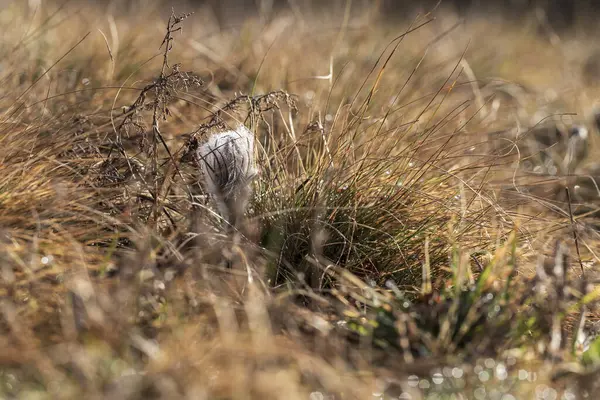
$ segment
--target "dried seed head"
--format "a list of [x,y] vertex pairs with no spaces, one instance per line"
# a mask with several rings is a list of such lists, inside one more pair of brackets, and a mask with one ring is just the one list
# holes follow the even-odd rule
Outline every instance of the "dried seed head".
[[589,132],[587,128],[583,126],[573,126],[569,132],[569,135],[566,152],[563,162],[564,168],[567,173],[572,173],[577,166],[587,157],[589,144]]
[[203,173],[203,177],[206,191],[214,198],[221,215],[229,224],[234,225],[238,219],[244,212],[252,192],[250,185],[252,180],[257,173],[254,157],[254,136],[248,129],[241,125],[234,130],[222,132],[213,135],[197,149],[197,158]]

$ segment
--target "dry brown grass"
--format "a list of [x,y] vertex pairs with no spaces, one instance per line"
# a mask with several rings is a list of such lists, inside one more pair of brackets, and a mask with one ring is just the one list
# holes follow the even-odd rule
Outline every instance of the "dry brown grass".
[[[0,395],[7,398],[184,398],[366,398],[383,391],[382,398],[474,395],[474,390],[503,391],[527,399],[542,390],[590,391],[600,353],[570,349],[584,288],[586,308],[593,306],[595,266],[600,252],[596,221],[597,198],[580,196],[575,187],[585,175],[594,178],[599,133],[590,120],[599,89],[583,66],[594,51],[593,36],[560,37],[535,19],[519,25],[493,19],[461,21],[443,12],[393,24],[383,23],[376,9],[346,9],[311,15],[295,8],[246,20],[231,29],[220,29],[207,8],[174,25],[168,52],[162,44],[169,15],[161,1],[139,9],[44,1],[39,9],[14,2],[0,12],[0,181]],[[206,135],[240,121],[257,133],[260,174],[244,228],[233,239],[221,232],[219,218],[204,199],[191,152]],[[541,176],[517,167],[528,157],[520,141],[505,154],[494,153],[495,131],[533,125],[551,114],[558,123],[584,122],[591,131],[589,153],[573,176]],[[574,224],[562,195],[565,185],[573,190]],[[582,278],[573,244],[573,225],[586,273]],[[445,385],[434,383],[431,373],[443,374]],[[544,269],[540,255],[556,256]],[[508,378],[502,380],[498,365],[508,367]],[[562,264],[563,244],[573,249]]]

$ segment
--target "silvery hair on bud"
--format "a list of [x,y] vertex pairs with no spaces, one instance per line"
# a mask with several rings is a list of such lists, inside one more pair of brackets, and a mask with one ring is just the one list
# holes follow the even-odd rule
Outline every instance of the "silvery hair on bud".
[[575,125],[570,130],[568,134],[567,148],[563,163],[566,173],[574,173],[573,169],[583,161],[588,155],[589,139],[589,131],[585,126]]
[[248,129],[241,125],[233,130],[217,133],[209,137],[207,141],[197,149],[197,158],[203,174],[203,179],[206,191],[215,201],[219,212],[226,222],[229,228],[234,228],[242,216],[252,193],[251,182],[256,174],[254,155],[254,136]]

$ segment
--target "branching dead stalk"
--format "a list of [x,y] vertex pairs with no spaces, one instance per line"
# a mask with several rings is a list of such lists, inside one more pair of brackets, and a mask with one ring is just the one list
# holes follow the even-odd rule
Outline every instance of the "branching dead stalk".
[[[173,48],[174,34],[182,30],[181,23],[192,14],[190,13],[177,16],[172,12],[167,24],[167,31],[160,47],[163,51],[163,61],[159,76],[152,82],[144,87],[135,101],[129,106],[124,109],[124,117],[116,131],[116,140],[110,148],[106,163],[110,163],[111,157],[116,147],[127,162],[131,172],[134,172],[122,144],[122,136],[124,132],[128,136],[132,134],[140,136],[139,149],[149,157],[150,167],[145,170],[150,175],[151,183],[145,177],[140,177],[150,193],[153,201],[153,206],[148,220],[155,229],[162,209],[160,199],[165,193],[171,173],[161,174],[159,170],[159,146],[163,147],[167,154],[172,166],[169,170],[173,170],[181,177],[179,167],[160,130],[160,122],[165,120],[170,116],[169,103],[175,92],[180,89],[187,90],[191,87],[198,87],[203,85],[203,81],[193,73],[180,71],[181,64],[169,65],[169,54]],[[152,110],[152,122],[150,131],[145,127],[142,112],[146,110]],[[147,137],[151,131],[151,138]],[[148,100],[151,94],[152,100]]]

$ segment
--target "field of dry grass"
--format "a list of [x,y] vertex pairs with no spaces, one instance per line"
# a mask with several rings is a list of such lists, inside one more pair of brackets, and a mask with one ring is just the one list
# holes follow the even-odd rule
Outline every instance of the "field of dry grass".
[[[592,399],[600,369],[600,339],[595,341],[598,255],[599,143],[596,102],[600,97],[600,52],[593,31],[554,32],[539,12],[521,16],[518,23],[480,17],[463,20],[441,9],[398,22],[383,18],[375,7],[364,9],[347,2],[345,8],[313,12],[293,4],[286,10],[262,9],[261,14],[228,24],[209,9],[179,5],[172,15],[168,2],[94,4],[40,0],[8,3],[0,12],[0,274],[0,398],[376,399]],[[256,135],[257,176],[244,222],[231,235],[201,185],[195,150],[212,134],[242,123]]]

